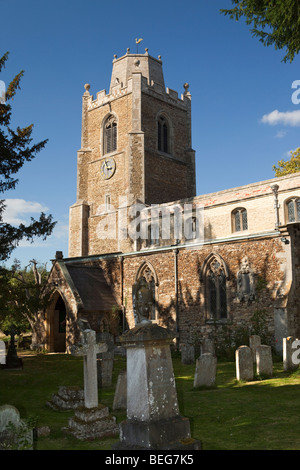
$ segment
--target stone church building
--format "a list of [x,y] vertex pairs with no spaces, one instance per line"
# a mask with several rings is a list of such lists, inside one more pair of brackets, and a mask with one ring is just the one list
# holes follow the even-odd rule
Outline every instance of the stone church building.
[[187,82],[180,97],[176,91],[165,87],[161,57],[151,57],[146,49],[144,54],[132,54],[129,49],[121,58],[114,57],[109,92],[103,90],[92,96],[87,83],[82,101],[82,132],[77,164],[77,199],[70,209],[68,258],[58,251],[49,276],[48,288],[52,290],[51,304],[41,318],[45,330],[40,340],[49,351],[67,351],[76,336],[75,319],[86,318],[97,332],[109,331],[116,336],[135,325],[135,318],[140,315],[174,330],[179,346],[214,335],[215,339],[229,329],[233,331],[245,326],[250,332],[255,320],[261,321],[279,351],[284,336],[300,334],[300,313],[298,303],[300,278],[300,173],[198,196],[196,195],[195,170],[195,152],[192,147],[191,128],[191,96]]

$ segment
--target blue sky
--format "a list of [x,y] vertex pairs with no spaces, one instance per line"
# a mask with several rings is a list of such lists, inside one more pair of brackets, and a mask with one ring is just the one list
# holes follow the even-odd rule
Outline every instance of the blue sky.
[[37,217],[41,209],[52,214],[57,223],[54,233],[44,242],[38,239],[32,246],[24,242],[13,253],[12,258],[18,258],[24,266],[32,257],[50,266],[57,249],[68,255],[68,220],[69,208],[76,200],[76,167],[81,131],[81,103],[85,83],[90,83],[92,95],[103,89],[108,90],[114,53],[119,57],[125,54],[127,47],[136,52],[135,37],[142,38],[139,53],[147,47],[151,56],[161,55],[166,86],[182,93],[184,83],[189,82],[192,96],[192,129],[193,147],[196,151],[197,195],[204,194],[275,177],[271,166],[281,159],[288,159],[289,151],[299,147],[300,105],[292,103],[292,83],[300,77],[298,56],[292,64],[281,62],[285,52],[265,47],[252,37],[244,21],[235,22],[219,13],[219,9],[231,6],[231,0],[191,0],[186,3],[176,0],[133,0],[108,2],[100,0],[8,0],[0,0],[0,56],[9,51],[9,59],[0,79],[7,83],[23,68],[25,73],[13,104],[13,126],[23,126],[34,123],[33,141],[49,139],[45,149],[32,162],[26,163],[19,173],[19,183],[15,190],[3,194],[8,202],[7,219],[13,222],[28,221],[30,216]]

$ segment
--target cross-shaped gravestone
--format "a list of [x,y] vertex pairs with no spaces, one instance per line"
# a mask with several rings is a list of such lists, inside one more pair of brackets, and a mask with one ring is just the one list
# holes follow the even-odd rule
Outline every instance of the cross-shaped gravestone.
[[97,354],[108,351],[106,343],[102,342],[96,343],[96,332],[90,328],[89,322],[81,319],[78,321],[80,332],[81,343],[71,346],[71,353],[75,356],[83,356],[84,360],[84,392],[85,408],[93,408],[98,407],[98,395],[97,372]]
[[10,335],[10,342],[7,353],[6,362],[6,368],[18,368],[22,367],[23,363],[22,364],[22,359],[17,356],[17,352],[15,344],[15,336],[20,334],[20,330],[13,325],[9,325],[11,326],[4,332],[6,335]]

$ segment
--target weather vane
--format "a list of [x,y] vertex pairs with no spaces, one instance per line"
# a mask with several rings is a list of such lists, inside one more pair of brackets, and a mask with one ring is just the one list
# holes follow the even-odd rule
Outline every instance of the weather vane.
[[135,39],[137,46],[137,54],[138,52],[138,44],[142,41],[144,40],[142,38],[138,39],[137,38]]

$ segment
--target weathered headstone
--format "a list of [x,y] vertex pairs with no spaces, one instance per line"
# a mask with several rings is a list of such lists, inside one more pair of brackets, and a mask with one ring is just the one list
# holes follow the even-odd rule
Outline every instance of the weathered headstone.
[[216,380],[216,375],[217,357],[210,353],[203,353],[196,361],[196,366],[194,379],[194,383],[193,385],[195,388],[205,386],[210,387],[214,385]]
[[294,337],[290,336],[286,338],[283,338],[283,369],[286,371],[291,371],[296,370],[299,366],[300,365],[294,362],[296,361],[293,361],[293,355],[298,347],[299,347],[297,342],[296,344],[295,341],[299,341]]
[[240,380],[249,381],[253,379],[253,360],[251,351],[250,347],[246,346],[247,345],[242,345],[235,351],[236,367],[236,376],[237,380]]
[[259,335],[251,335],[249,338],[249,345],[252,353],[253,359],[253,363],[257,362],[256,361],[256,349],[260,344],[261,346],[261,339]]
[[0,407],[0,450],[33,450],[33,429],[30,429],[20,417],[20,413],[14,406],[10,405],[4,405]]
[[119,338],[127,349],[127,419],[120,424],[120,441],[112,447],[117,450],[146,449],[191,449],[198,450],[201,446],[200,442],[191,438],[189,420],[179,414],[178,404],[170,350],[170,344],[173,339],[173,334],[168,330],[150,322],[142,322]]
[[72,354],[76,356],[83,356],[84,360],[84,407],[75,409],[75,416],[69,420],[68,427],[64,430],[77,438],[83,440],[87,440],[105,437],[106,436],[118,434],[119,430],[115,417],[110,416],[108,408],[98,403],[97,365],[97,354],[106,351],[107,347],[105,343],[96,343],[96,332],[91,329],[87,321],[79,320],[80,335],[81,341],[78,345],[73,345],[70,349]]
[[201,342],[201,354],[208,353],[212,353],[210,354],[215,355],[215,349],[214,342],[213,340],[208,338],[204,338]]
[[256,371],[258,375],[261,375],[271,377],[273,373],[272,368],[273,368],[272,355],[271,346],[265,345],[261,345],[256,348]]
[[191,344],[183,344],[181,348],[181,360],[182,364],[193,364],[195,361],[195,349],[193,345]]
[[0,340],[0,365],[5,365],[6,363],[6,349],[5,342],[2,340]]
[[45,404],[56,411],[65,411],[75,409],[84,406],[84,390],[78,387],[74,387],[60,386],[58,392],[58,393],[52,395],[52,398]]
[[100,333],[96,335],[97,342],[105,342],[107,346],[107,351],[99,353],[97,356],[97,362],[98,384],[98,388],[109,387],[112,385],[112,378],[114,359],[114,340],[112,335],[106,332]]
[[120,372],[117,381],[114,398],[113,405],[113,410],[120,409],[126,409],[127,407],[127,375],[126,370]]

